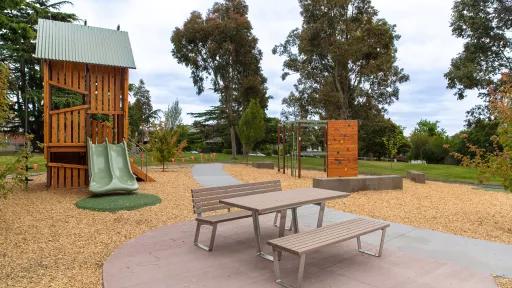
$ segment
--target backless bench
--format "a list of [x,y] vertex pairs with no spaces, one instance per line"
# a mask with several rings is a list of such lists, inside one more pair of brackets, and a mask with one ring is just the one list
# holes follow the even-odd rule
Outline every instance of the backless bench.
[[[276,283],[286,287],[295,287],[281,280],[279,261],[282,251],[297,255],[299,258],[299,267],[296,287],[301,287],[302,285],[306,254],[311,253],[318,249],[335,244],[356,238],[358,251],[367,254],[378,257],[382,255],[386,228],[387,229],[391,224],[373,220],[361,218],[356,218],[301,233],[289,235],[284,237],[271,240],[267,242],[273,248],[274,266],[274,271],[276,278]],[[362,250],[360,237],[379,230],[382,232],[379,250],[375,253]]]

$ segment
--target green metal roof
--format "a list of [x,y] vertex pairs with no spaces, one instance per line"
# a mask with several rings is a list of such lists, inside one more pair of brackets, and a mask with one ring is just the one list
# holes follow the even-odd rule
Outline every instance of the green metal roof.
[[39,19],[38,24],[38,28],[35,57],[42,59],[66,61],[123,67],[130,68],[135,68],[135,64],[129,39],[128,32],[108,29],[55,21],[44,19]]

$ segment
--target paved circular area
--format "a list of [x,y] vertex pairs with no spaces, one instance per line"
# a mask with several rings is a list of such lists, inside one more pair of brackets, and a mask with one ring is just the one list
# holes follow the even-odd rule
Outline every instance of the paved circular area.
[[[105,288],[133,287],[278,287],[273,283],[274,277],[271,262],[255,256],[255,244],[251,219],[219,224],[214,251],[209,253],[195,247],[192,243],[195,225],[192,221],[162,227],[151,231],[127,242],[114,252],[104,265],[103,278]],[[342,287],[346,288],[361,287],[436,287],[440,288],[445,287],[496,287],[493,278],[489,275],[460,267],[456,265],[421,257],[385,247],[384,254],[380,259],[358,253],[355,249],[355,241],[349,241],[319,251],[307,256],[304,287]],[[282,262],[284,279],[293,282],[296,274],[297,259],[292,255],[285,254]],[[273,215],[266,215],[261,217],[263,239],[273,239],[278,232],[272,225]],[[209,238],[209,229],[205,227],[201,235],[201,240],[204,244]]]

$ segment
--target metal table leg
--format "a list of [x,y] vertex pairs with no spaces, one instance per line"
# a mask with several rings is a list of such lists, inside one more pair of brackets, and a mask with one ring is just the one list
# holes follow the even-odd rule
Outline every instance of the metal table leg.
[[278,236],[279,238],[285,236],[286,225],[287,211],[285,208],[284,210],[280,210],[280,217],[279,228],[279,232]]
[[259,256],[267,260],[273,261],[273,257],[272,256],[267,254],[262,251],[261,237],[261,233],[259,221],[259,215],[257,212],[253,211],[252,213],[253,223],[254,230],[257,247],[257,256]]
[[324,214],[325,208],[325,202],[321,202],[323,203],[320,203],[319,216],[318,214],[317,228],[318,228],[322,227],[323,223]]
[[295,208],[292,208],[292,214],[291,227],[293,227],[294,234],[295,233],[299,233],[298,218],[297,211],[297,207],[293,207]]

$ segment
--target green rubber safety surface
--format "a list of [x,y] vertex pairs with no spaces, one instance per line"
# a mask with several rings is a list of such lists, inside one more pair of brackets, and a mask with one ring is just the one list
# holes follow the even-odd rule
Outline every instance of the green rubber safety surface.
[[112,212],[119,211],[134,210],[149,206],[153,206],[161,203],[161,198],[156,195],[143,193],[132,193],[130,194],[100,195],[94,195],[81,199],[75,203],[76,207],[81,209],[105,212]]

